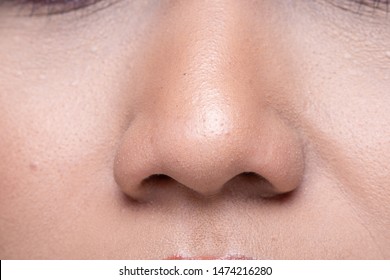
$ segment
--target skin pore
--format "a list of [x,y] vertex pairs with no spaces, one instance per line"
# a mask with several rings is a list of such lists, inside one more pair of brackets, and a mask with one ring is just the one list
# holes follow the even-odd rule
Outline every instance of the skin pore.
[[161,259],[173,256],[195,258],[202,256],[222,257],[237,256],[260,259],[390,259],[390,18],[383,7],[375,8],[349,0],[133,0],[113,1],[107,0],[78,10],[56,15],[45,15],[47,8],[38,5],[33,14],[28,6],[0,5],[0,259]]

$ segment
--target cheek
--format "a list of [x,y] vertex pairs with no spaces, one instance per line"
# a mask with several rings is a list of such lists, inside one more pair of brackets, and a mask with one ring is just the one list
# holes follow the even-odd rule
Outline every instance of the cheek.
[[[388,105],[390,101],[383,87],[374,86],[374,81],[365,83],[361,81],[355,81],[335,83],[336,87],[330,87],[327,96],[316,100],[316,104],[308,112],[312,117],[317,116],[321,106],[322,116],[312,130],[316,138],[315,145],[321,155],[327,161],[327,167],[337,176],[337,180],[344,185],[343,189],[362,208],[373,214],[379,212],[390,214],[390,208],[387,202],[390,197],[390,175],[390,161],[387,155],[390,153],[390,116],[388,112]],[[340,87],[349,89],[338,94],[331,93],[340,91]],[[373,95],[369,93],[378,93]]]
[[[115,227],[121,214],[119,207],[123,204],[123,198],[119,192],[112,175],[113,162],[118,143],[131,117],[134,100],[129,94],[129,84],[135,88],[137,72],[132,70],[131,62],[122,64],[119,68],[111,66],[121,52],[114,48],[126,48],[127,56],[136,57],[133,50],[137,40],[133,40],[131,44],[121,44],[122,36],[110,33],[111,40],[107,39],[107,33],[99,34],[100,22],[85,34],[77,32],[70,41],[54,19],[51,23],[57,27],[50,31],[50,25],[43,25],[44,19],[30,18],[26,20],[14,18],[15,24],[10,20],[13,29],[0,28],[2,39],[0,43],[0,126],[0,253],[4,255],[37,257],[59,255],[69,258],[86,254],[85,259],[100,250],[109,253],[110,249],[99,247],[104,245],[98,233],[103,229]],[[130,22],[127,32],[132,33],[135,25]],[[97,35],[104,36],[104,40],[95,39]],[[93,44],[86,44],[80,37]],[[22,26],[23,20],[30,24]],[[131,218],[128,224],[132,225]]]
[[[355,33],[357,41],[335,35],[334,30],[326,32],[317,32],[325,27],[314,22],[312,28],[301,26],[308,38],[316,38],[316,41],[306,42],[291,38],[295,43],[291,45],[296,54],[295,59],[297,64],[304,62],[296,73],[301,81],[300,95],[290,97],[290,103],[301,109],[296,115],[297,123],[307,144],[306,178],[309,192],[317,192],[310,201],[321,201],[327,204],[325,196],[333,196],[330,202],[339,200],[339,213],[350,211],[355,221],[362,225],[378,244],[389,244],[388,231],[390,224],[390,207],[388,202],[390,198],[390,161],[388,156],[390,152],[390,115],[389,111],[390,99],[389,91],[390,85],[388,68],[389,62],[381,46],[388,38],[382,37],[381,42],[365,39],[363,34]],[[367,41],[367,45],[360,43]]]
[[[387,61],[380,67],[376,65],[364,65],[360,64],[370,54],[366,52],[364,57],[354,56],[345,56],[343,51],[348,49],[341,45],[330,45],[326,47],[318,46],[318,51],[324,55],[320,58],[307,52],[307,59],[320,62],[317,65],[313,64],[309,71],[303,71],[306,79],[304,92],[305,108],[301,124],[310,140],[310,146],[313,153],[319,156],[319,162],[322,166],[322,172],[328,172],[339,194],[346,198],[351,208],[363,223],[372,231],[382,232],[377,238],[387,243],[387,230],[390,225],[390,220],[386,218],[390,216],[390,208],[388,202],[390,198],[390,161],[388,156],[390,152],[390,116],[389,112],[390,96],[388,92],[390,85],[385,68]],[[326,37],[319,41],[331,42],[330,38]],[[318,77],[315,73],[322,73]],[[356,44],[357,49],[362,47]]]
[[108,140],[108,130],[101,124],[107,121],[107,114],[98,114],[97,110],[104,108],[103,104],[87,94],[81,95],[77,92],[68,90],[68,88],[61,88],[61,91],[56,91],[56,88],[40,88],[33,92],[18,92],[18,88],[14,87],[13,95],[1,101],[4,108],[2,115],[2,128],[6,132],[7,150],[4,151],[6,158],[19,163],[20,167],[31,168],[31,170],[49,168],[53,170],[58,170],[66,168],[77,168],[80,161],[87,161],[89,157],[105,157],[99,147]]
[[[29,71],[28,75],[24,78],[6,73],[2,77],[0,88],[0,179],[0,211],[3,217],[7,217],[13,223],[6,223],[1,232],[2,240],[12,240],[7,244],[13,244],[16,238],[20,244],[47,244],[49,236],[55,238],[54,228],[65,233],[78,224],[79,214],[75,209],[88,209],[90,203],[101,199],[98,192],[93,192],[94,188],[102,188],[102,193],[113,184],[107,175],[113,163],[113,152],[121,127],[120,115],[114,113],[118,108],[115,97],[97,94],[98,90],[94,87],[86,88],[86,85],[69,85],[75,78],[66,64],[62,69],[52,63],[43,71],[39,69]],[[17,68],[5,59],[8,70]],[[94,85],[99,87],[98,79]],[[47,70],[53,68],[57,71]]]

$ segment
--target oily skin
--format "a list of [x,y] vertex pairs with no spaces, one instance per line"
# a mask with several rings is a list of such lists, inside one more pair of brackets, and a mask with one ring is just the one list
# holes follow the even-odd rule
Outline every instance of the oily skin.
[[237,1],[233,0],[193,1],[134,1],[121,1],[104,10],[86,15],[75,13],[52,17],[17,17],[13,8],[0,7],[0,259],[160,259],[179,254],[187,257],[240,255],[260,259],[390,259],[390,156],[390,60],[386,53],[390,44],[389,22],[384,13],[360,16],[336,7],[329,1],[279,0]]

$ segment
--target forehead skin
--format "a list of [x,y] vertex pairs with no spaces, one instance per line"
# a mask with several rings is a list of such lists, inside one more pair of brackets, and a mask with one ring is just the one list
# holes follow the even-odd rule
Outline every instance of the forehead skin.
[[337,1],[345,10],[326,0],[180,1],[126,0],[96,12],[94,7],[57,16],[19,16],[16,7],[0,6],[0,222],[0,259],[160,259],[178,255],[189,257],[242,255],[259,259],[390,259],[390,93],[390,22],[384,11],[368,9],[358,15],[349,9],[356,9],[354,1]]

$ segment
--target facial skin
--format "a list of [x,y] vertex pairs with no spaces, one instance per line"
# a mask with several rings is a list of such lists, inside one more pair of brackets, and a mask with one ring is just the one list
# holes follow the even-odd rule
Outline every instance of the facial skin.
[[390,259],[390,22],[385,11],[357,5],[354,1],[260,0],[255,1],[221,0],[124,0],[108,7],[102,2],[88,8],[55,16],[22,16],[18,7],[6,5],[0,7],[0,259],[161,259],[173,256],[197,258],[204,256],[214,257],[241,256],[259,259]]

